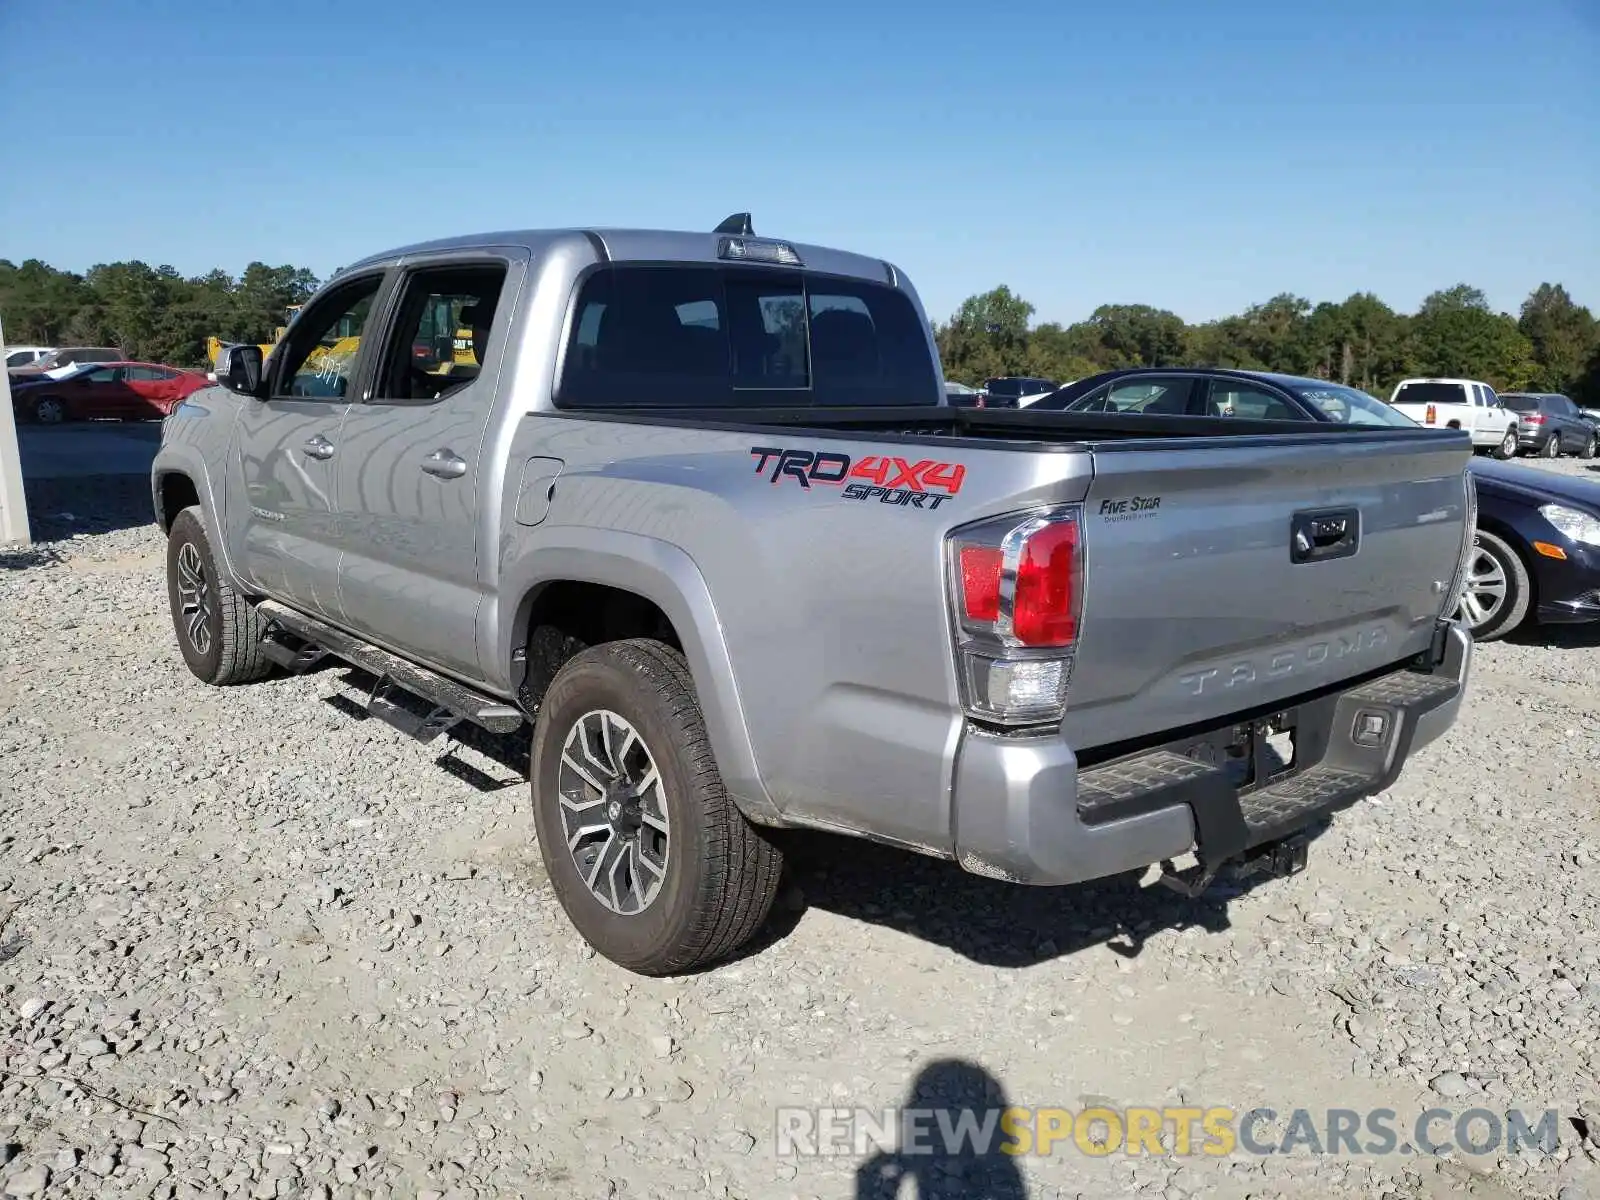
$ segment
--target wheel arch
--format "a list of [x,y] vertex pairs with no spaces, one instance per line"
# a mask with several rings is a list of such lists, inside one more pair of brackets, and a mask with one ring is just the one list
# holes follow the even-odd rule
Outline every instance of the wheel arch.
[[195,505],[201,508],[214,560],[219,567],[237,587],[240,578],[225,532],[226,526],[218,497],[204,459],[189,444],[169,444],[160,447],[151,469],[151,493],[153,513],[163,536],[170,534],[172,522],[183,508]]
[[1493,514],[1485,514],[1480,510],[1477,526],[1479,530],[1486,531],[1501,539],[1517,557],[1521,563],[1528,580],[1529,598],[1529,615],[1537,609],[1539,586],[1538,567],[1528,539],[1511,523]]
[[526,685],[554,674],[548,663],[531,663],[530,642],[543,622],[588,645],[585,634],[607,641],[646,635],[677,644],[690,669],[714,755],[728,791],[751,819],[773,824],[779,817],[761,781],[732,661],[709,589],[695,562],[680,548],[653,538],[617,531],[573,527],[548,532],[556,538],[506,562],[502,578],[499,626],[492,639],[495,670],[523,702],[537,704],[538,695],[528,695]]

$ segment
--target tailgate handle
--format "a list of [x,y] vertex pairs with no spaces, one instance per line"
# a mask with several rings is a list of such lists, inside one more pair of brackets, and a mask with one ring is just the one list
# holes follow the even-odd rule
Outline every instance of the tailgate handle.
[[1353,508],[1346,509],[1307,511],[1294,514],[1291,525],[1291,561],[1295,563],[1322,561],[1350,556],[1356,552],[1359,540],[1359,512]]

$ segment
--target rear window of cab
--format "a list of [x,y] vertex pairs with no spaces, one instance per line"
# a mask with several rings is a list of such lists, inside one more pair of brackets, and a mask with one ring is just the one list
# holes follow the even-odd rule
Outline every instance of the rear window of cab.
[[904,292],[862,280],[771,268],[625,264],[595,269],[581,284],[555,399],[561,408],[888,406],[937,405],[943,400],[930,346],[919,313]]
[[1470,400],[1463,385],[1452,383],[1422,382],[1402,383],[1393,398],[1393,403],[1468,404]]

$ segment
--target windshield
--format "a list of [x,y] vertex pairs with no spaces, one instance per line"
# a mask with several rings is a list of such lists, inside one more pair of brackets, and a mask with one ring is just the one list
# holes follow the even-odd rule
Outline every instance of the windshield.
[[1319,387],[1297,389],[1296,394],[1300,399],[1313,406],[1323,415],[1332,421],[1356,425],[1415,427],[1417,423],[1377,398],[1357,389],[1331,384]]

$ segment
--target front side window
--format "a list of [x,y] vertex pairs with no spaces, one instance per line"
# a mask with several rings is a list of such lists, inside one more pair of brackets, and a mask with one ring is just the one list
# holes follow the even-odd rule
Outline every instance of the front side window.
[[1305,420],[1304,416],[1271,390],[1237,380],[1217,380],[1212,383],[1210,397],[1211,409],[1214,415],[1269,420]]
[[625,265],[601,269],[588,276],[578,296],[557,402],[563,407],[622,407],[916,405],[939,403],[939,390],[931,353],[914,307],[903,293],[890,287],[793,271],[722,267]]
[[346,396],[355,373],[360,344],[382,277],[375,275],[353,282],[326,297],[297,321],[288,338],[287,353],[279,370],[277,394],[306,399],[338,399]]
[[120,373],[116,368],[102,368],[86,372],[83,376],[90,382],[96,384],[108,384],[118,381]]

